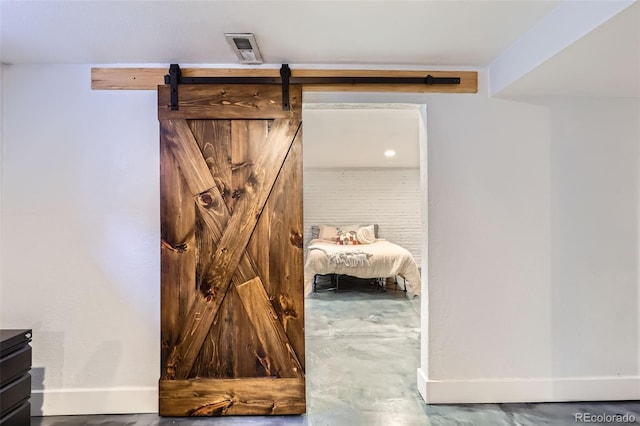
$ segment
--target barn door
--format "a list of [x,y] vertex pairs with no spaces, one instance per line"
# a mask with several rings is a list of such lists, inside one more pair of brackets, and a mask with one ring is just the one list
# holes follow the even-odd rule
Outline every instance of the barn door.
[[302,209],[301,86],[290,86],[291,111],[283,111],[280,86],[185,85],[179,87],[179,110],[170,110],[170,87],[161,85],[158,90],[161,154],[161,374],[159,386],[159,411],[162,416],[191,416],[297,414],[305,412]]

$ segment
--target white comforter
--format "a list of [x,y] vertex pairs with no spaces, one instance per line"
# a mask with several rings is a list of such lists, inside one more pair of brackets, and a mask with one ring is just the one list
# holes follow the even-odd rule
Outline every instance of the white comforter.
[[410,297],[416,294],[420,294],[421,285],[419,271],[416,263],[408,250],[385,240],[378,239],[375,243],[359,245],[339,245],[321,240],[315,239],[309,243],[307,258],[305,264],[305,294],[311,294],[314,275],[335,273],[364,278],[390,277],[398,274],[407,281],[407,291]]

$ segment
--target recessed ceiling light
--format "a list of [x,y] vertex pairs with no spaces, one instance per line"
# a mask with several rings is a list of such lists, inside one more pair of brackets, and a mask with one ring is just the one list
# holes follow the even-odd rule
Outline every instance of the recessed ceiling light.
[[391,149],[387,150],[384,153],[385,156],[390,158],[395,156],[396,155],[396,151]]

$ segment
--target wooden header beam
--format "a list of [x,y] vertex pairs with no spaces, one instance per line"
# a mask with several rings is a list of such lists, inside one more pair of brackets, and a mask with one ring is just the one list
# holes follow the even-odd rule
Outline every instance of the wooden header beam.
[[[418,71],[386,70],[328,70],[306,69],[292,69],[292,77],[424,77],[429,74],[435,77],[449,77],[453,75],[462,79],[459,85],[370,84],[340,84],[330,85],[326,84],[318,85],[308,84],[303,86],[304,91],[378,92],[433,93],[477,93],[477,71],[434,71],[422,70]],[[92,78],[91,85],[92,90],[157,90],[157,86],[164,85],[164,77],[168,72],[168,68],[92,68],[91,73]],[[221,68],[182,68],[182,77],[280,77],[279,69]]]

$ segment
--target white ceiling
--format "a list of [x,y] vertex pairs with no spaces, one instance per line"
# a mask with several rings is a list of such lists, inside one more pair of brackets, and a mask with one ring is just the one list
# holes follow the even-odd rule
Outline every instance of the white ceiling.
[[28,1],[2,0],[2,61],[8,63],[235,63],[236,59],[224,38],[224,32],[254,32],[265,62],[300,64],[342,64],[485,65],[550,11],[559,1],[496,0],[436,1],[325,1],[321,0],[203,1]]
[[[419,114],[416,106],[401,106],[369,105],[365,104],[351,105],[306,104],[303,110],[304,164],[306,168],[372,168],[376,167],[403,168],[419,168],[419,141],[418,136]],[[383,154],[388,149],[396,150],[396,155],[389,159]]]
[[[313,0],[196,1],[192,0],[111,0],[59,1],[0,0],[0,60],[5,63],[162,64],[236,64],[237,60],[223,36],[225,32],[254,32],[266,64],[292,64],[409,67],[466,67],[482,69],[523,38],[565,2],[592,3],[597,0],[390,0],[333,1]],[[523,76],[501,92],[499,96],[570,95],[639,96],[640,76],[640,7],[637,3]],[[602,3],[630,0],[598,0]]]

